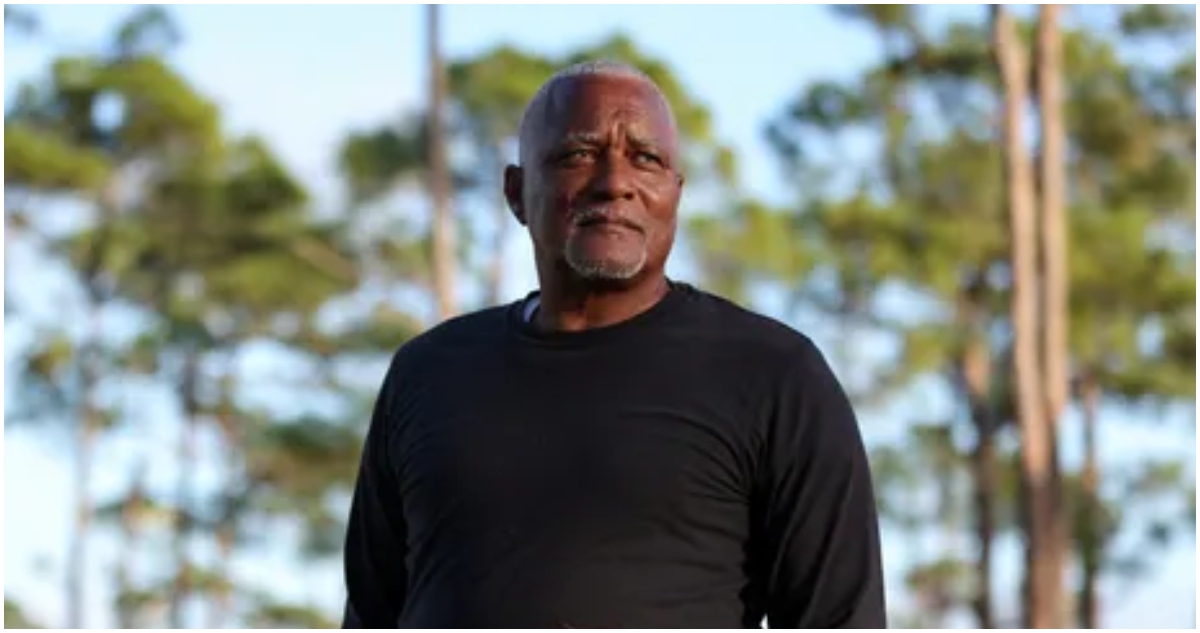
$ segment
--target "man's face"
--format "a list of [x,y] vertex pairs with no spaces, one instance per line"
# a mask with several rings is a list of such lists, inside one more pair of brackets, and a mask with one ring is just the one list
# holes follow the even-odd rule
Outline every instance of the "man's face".
[[558,267],[565,264],[577,278],[590,281],[618,282],[634,279],[647,272],[663,270],[673,243],[677,210],[683,182],[677,170],[677,143],[668,107],[649,85],[632,79],[596,76],[570,77],[553,88],[535,125],[542,125],[526,139],[521,168],[511,168],[506,175],[506,193],[518,219],[528,226],[539,261]]

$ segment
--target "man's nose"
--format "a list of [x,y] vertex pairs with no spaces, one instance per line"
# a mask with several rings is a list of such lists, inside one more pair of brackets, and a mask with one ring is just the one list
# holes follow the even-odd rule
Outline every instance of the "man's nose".
[[590,183],[591,192],[594,197],[604,200],[611,200],[632,199],[634,192],[632,168],[627,164],[624,157],[615,153],[609,153],[597,162],[595,171]]

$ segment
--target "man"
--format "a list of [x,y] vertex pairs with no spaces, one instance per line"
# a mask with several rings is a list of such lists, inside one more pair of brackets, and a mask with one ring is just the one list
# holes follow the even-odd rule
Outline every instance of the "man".
[[344,627],[509,628],[758,628],[765,618],[771,628],[876,628],[886,626],[877,519],[868,464],[853,412],[841,387],[810,340],[786,327],[665,276],[683,182],[677,135],[671,110],[654,82],[629,67],[599,61],[572,67],[553,77],[530,103],[520,130],[520,164],[505,171],[505,192],[515,218],[529,229],[540,285],[526,300],[450,320],[405,344],[395,356],[382,387],[368,434],[350,516],[345,558],[348,598]]

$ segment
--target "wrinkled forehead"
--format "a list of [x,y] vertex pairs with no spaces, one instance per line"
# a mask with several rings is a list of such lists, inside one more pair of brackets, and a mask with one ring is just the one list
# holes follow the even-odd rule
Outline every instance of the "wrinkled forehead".
[[524,139],[540,149],[577,138],[598,138],[610,133],[615,128],[641,142],[656,145],[674,153],[678,144],[674,118],[669,105],[654,85],[644,80],[632,77],[597,75],[584,75],[560,79],[547,90],[542,103],[533,105],[530,114],[535,118],[531,121],[530,138]]

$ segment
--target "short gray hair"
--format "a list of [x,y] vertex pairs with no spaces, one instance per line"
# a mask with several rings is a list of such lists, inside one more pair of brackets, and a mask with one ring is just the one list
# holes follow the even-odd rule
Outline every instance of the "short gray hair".
[[543,84],[528,103],[523,113],[518,130],[518,144],[520,148],[524,147],[531,132],[531,126],[542,118],[550,92],[556,85],[565,80],[577,77],[604,77],[628,79],[644,83],[653,89],[666,105],[672,128],[676,126],[674,114],[665,95],[655,81],[648,75],[633,65],[618,61],[606,59],[579,62],[559,70]]

